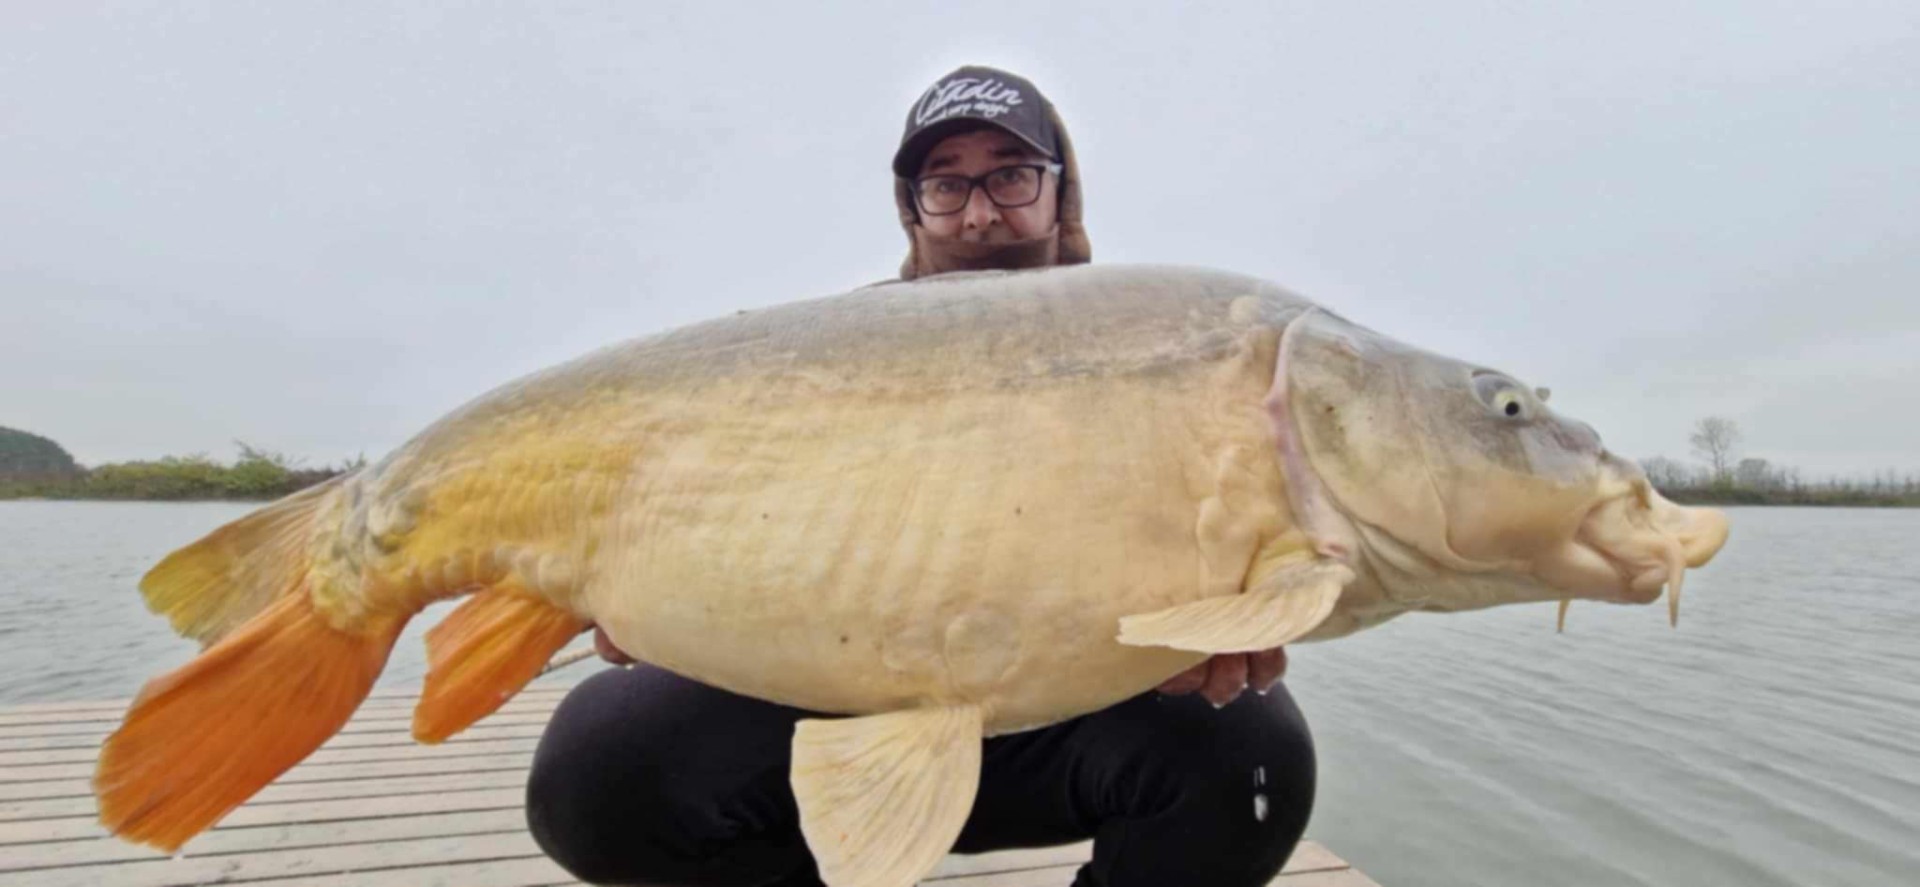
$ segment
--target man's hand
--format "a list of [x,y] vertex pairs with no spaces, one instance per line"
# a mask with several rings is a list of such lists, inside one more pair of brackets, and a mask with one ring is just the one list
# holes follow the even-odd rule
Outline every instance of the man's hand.
[[1229,703],[1250,687],[1263,694],[1284,675],[1288,661],[1283,647],[1253,653],[1219,654],[1168,680],[1158,687],[1159,692],[1170,695],[1180,695],[1197,691],[1217,708]]
[[591,627],[594,632],[594,647],[596,652],[603,660],[616,665],[626,665],[633,664],[637,661],[615,646],[604,630],[595,625]]

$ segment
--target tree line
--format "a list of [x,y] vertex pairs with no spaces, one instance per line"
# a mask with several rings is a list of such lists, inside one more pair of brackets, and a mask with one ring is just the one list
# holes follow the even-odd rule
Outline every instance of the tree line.
[[[233,499],[248,500],[272,500],[364,466],[364,457],[338,466],[310,468],[285,455],[237,442],[238,456],[230,463],[217,462],[205,454],[103,464],[90,467],[78,465],[56,444],[41,437],[36,440],[60,450],[57,456],[44,445],[24,440],[25,433],[0,434],[0,499],[36,498],[57,499],[153,500],[172,501]],[[16,444],[11,451],[4,445],[9,442]]]
[[1740,456],[1742,436],[1737,424],[1721,416],[1699,420],[1689,437],[1690,448],[1703,464],[1690,464],[1659,456],[1641,462],[1652,485],[1673,501],[1694,504],[1885,506],[1920,507],[1920,475],[1899,473],[1890,469],[1857,478],[1809,478],[1797,467],[1777,465],[1764,458]]

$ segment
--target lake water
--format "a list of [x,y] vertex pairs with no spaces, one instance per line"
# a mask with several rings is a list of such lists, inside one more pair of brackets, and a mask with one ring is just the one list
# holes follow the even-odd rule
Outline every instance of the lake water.
[[[1666,627],[1664,606],[1633,608],[1575,604],[1565,635],[1554,634],[1551,604],[1461,615],[1410,617],[1346,640],[1295,648],[1289,684],[1313,724],[1321,759],[1321,794],[1309,832],[1389,887],[1592,885],[1920,885],[1920,543],[1920,510],[1733,509],[1733,539],[1713,565],[1690,576],[1679,630]],[[0,703],[129,697],[145,679],[187,660],[195,649],[145,610],[134,587],[142,572],[170,550],[249,510],[245,505],[0,502]],[[431,619],[417,620],[396,650],[382,686],[418,685],[425,668],[420,636]],[[599,666],[582,663],[541,680],[575,682]]]

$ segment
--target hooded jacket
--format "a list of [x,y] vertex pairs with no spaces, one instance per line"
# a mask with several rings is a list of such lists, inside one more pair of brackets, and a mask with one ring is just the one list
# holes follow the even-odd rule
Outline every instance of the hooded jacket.
[[1053,231],[1039,237],[1003,243],[976,243],[932,236],[919,222],[910,179],[895,177],[895,196],[899,219],[910,247],[899,273],[903,281],[949,271],[1031,268],[1088,263],[1091,257],[1090,243],[1083,224],[1081,178],[1071,139],[1056,110],[1049,102],[1045,108],[1057,135],[1062,170],[1059,175],[1057,223]]

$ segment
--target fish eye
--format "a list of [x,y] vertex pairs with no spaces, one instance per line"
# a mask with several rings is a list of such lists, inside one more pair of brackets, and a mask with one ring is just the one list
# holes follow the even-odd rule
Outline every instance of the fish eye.
[[1512,380],[1500,375],[1488,373],[1476,375],[1472,380],[1476,395],[1482,402],[1497,414],[1507,418],[1522,420],[1529,418],[1530,411],[1522,388]]

